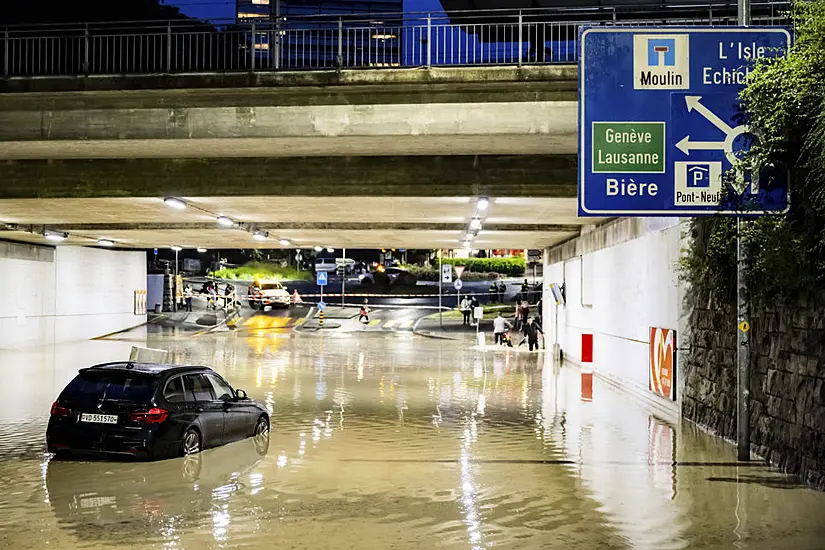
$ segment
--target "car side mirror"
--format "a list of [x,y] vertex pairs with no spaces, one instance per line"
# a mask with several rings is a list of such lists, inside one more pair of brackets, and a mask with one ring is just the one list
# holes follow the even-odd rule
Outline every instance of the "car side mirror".
[[236,399],[239,400],[243,400],[248,399],[248,397],[245,391],[241,389],[237,389],[235,393],[236,393]]

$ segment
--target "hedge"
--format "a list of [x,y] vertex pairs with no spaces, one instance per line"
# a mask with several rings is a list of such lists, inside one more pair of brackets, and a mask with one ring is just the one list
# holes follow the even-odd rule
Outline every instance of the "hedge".
[[465,266],[467,272],[482,273],[496,273],[507,276],[516,277],[524,275],[526,267],[525,258],[443,258],[442,264]]

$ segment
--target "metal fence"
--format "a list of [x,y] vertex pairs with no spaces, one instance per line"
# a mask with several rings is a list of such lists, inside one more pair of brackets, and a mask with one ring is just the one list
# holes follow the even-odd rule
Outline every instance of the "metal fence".
[[[314,69],[544,64],[578,62],[579,53],[579,33],[581,26],[645,26],[650,25],[717,26],[736,25],[735,4],[672,6],[658,11],[624,8],[589,10],[508,10],[478,11],[436,16],[428,14],[397,14],[377,20],[354,17],[309,17],[271,21],[267,19],[209,23],[189,20],[133,23],[102,23],[67,26],[5,27],[0,42],[4,77],[231,72]],[[754,25],[786,25],[787,4],[783,3],[753,4]]]

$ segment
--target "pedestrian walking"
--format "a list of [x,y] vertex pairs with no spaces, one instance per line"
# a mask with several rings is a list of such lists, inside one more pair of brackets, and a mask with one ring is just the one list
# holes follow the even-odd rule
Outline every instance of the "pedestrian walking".
[[521,286],[521,298],[522,300],[526,300],[528,299],[529,291],[529,284],[527,279],[525,278]]
[[231,306],[234,307],[234,297],[235,291],[234,286],[230,284],[226,284],[224,295],[225,308],[227,309]]
[[478,324],[477,323],[474,316],[475,308],[480,307],[480,303],[477,297],[473,296],[471,300],[471,311],[470,309],[471,317],[472,322],[471,320],[470,326],[475,326]]
[[193,291],[190,285],[186,284],[184,288],[184,295],[186,310],[188,312],[193,312]]
[[502,279],[499,280],[498,288],[498,292],[499,296],[498,300],[500,303],[504,303],[506,299],[506,286]]
[[498,288],[497,284],[495,280],[494,279],[489,288],[489,301],[492,302],[496,302],[500,301],[498,295]]
[[528,342],[529,351],[533,352],[534,348],[539,350],[538,333],[544,334],[540,326],[531,318],[529,318],[524,328],[525,338]]
[[512,325],[503,317],[500,311],[497,316],[493,321],[494,335],[494,343],[505,345],[505,334],[507,331],[507,329]]
[[530,309],[528,301],[524,300],[521,307],[521,321],[522,325],[526,325],[530,314]]
[[217,310],[217,293],[216,288],[212,283],[208,287],[208,299],[207,310]]
[[463,315],[463,325],[471,325],[471,302],[469,298],[465,296],[462,300],[459,307]]
[[366,298],[360,308],[359,315],[359,322],[362,322],[364,320],[368,323],[370,322],[369,315],[369,310],[368,301]]

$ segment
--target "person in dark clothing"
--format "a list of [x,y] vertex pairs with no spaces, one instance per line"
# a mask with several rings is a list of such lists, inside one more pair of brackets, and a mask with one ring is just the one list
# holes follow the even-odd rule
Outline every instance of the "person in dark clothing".
[[500,280],[498,287],[498,291],[499,297],[498,301],[502,303],[506,300],[506,287],[504,282]]
[[524,300],[528,300],[529,290],[529,284],[527,279],[525,277],[524,281],[521,286],[521,299]]
[[533,351],[535,346],[535,349],[539,349],[539,345],[538,336],[539,333],[544,334],[540,326],[531,318],[529,318],[524,328],[525,339],[528,341],[529,351]]
[[368,301],[369,300],[365,299],[360,309],[359,314],[359,323],[366,319],[366,323],[370,323],[369,314],[369,310]]
[[499,301],[498,296],[498,287],[495,281],[493,281],[490,286],[489,289],[489,301],[492,302],[497,302]]

